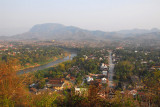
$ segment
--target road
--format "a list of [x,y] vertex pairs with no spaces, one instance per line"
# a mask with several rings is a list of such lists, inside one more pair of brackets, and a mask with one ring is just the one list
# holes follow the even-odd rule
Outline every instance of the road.
[[109,52],[109,87],[112,88],[114,87],[113,79],[114,73],[114,65],[112,59],[112,54],[111,56],[112,52]]

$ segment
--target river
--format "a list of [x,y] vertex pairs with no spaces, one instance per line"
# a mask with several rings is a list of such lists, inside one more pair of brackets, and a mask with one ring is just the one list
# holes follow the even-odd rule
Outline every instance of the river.
[[19,71],[18,74],[22,74],[35,71],[39,70],[43,70],[44,69],[58,64],[68,60],[72,60],[73,58],[73,57],[77,56],[77,53],[72,51],[70,51],[70,59],[69,56],[59,59],[57,59],[57,60],[44,65],[39,66],[31,68],[29,68],[22,70]]

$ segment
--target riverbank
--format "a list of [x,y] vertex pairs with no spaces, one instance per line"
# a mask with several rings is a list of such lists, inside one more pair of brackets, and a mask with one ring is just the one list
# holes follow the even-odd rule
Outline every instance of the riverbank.
[[69,53],[65,56],[67,57],[60,58],[56,60],[46,64],[39,66],[31,68],[23,69],[25,70],[19,70],[17,74],[22,74],[30,72],[39,71],[37,70],[42,70],[49,67],[55,66],[60,63],[64,62],[68,60],[72,60],[73,58],[73,57],[77,56],[77,53],[73,52],[69,52],[71,53],[67,52]]
[[71,55],[71,53],[67,52],[66,52],[62,55],[55,56],[51,58],[46,61],[32,64],[33,65],[27,65],[29,66],[22,67],[19,69],[17,70],[19,71],[26,70],[24,69],[29,69],[37,67],[48,64],[49,63],[56,61],[56,60],[64,58]]

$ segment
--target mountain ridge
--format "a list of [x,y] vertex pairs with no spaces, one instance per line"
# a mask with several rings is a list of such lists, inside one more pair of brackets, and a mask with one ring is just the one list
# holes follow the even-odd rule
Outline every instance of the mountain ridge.
[[[27,39],[44,40],[49,40],[53,39],[58,40],[106,40],[104,39],[117,40],[127,38],[138,38],[145,35],[157,35],[154,37],[158,37],[158,39],[160,39],[159,33],[157,34],[154,33],[160,32],[160,30],[156,28],[151,29],[149,30],[143,29],[139,29],[123,30],[112,32],[106,32],[99,30],[93,30],[95,31],[88,30],[73,26],[66,26],[62,24],[56,23],[45,23],[43,24],[37,24],[35,25],[27,32],[20,34],[9,37],[0,37],[2,39],[16,39],[23,40]],[[148,38],[151,39],[153,38]]]

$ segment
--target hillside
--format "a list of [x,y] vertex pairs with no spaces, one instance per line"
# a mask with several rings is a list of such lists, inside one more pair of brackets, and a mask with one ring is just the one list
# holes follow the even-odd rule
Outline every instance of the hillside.
[[39,24],[32,27],[28,32],[21,34],[13,36],[13,38],[22,39],[35,39],[48,40],[52,39],[61,40],[93,40],[98,39],[98,36],[96,35],[100,35],[101,37],[101,34],[106,35],[104,34],[106,33],[101,31],[97,32],[87,30],[72,26],[65,26],[60,24],[52,23],[47,23],[45,24]]
[[155,28],[150,30],[140,29],[124,30],[113,32],[106,32],[97,30],[93,31],[87,30],[72,26],[65,26],[61,24],[53,23],[46,23],[44,24],[38,24],[32,27],[29,31],[22,34],[15,35],[11,37],[0,37],[1,40],[9,40],[7,39],[16,40],[53,40],[51,39],[60,40],[87,40],[91,41],[100,40],[117,40],[132,39],[136,39],[141,40],[145,39],[149,40],[152,39],[156,40],[160,40],[160,30]]

